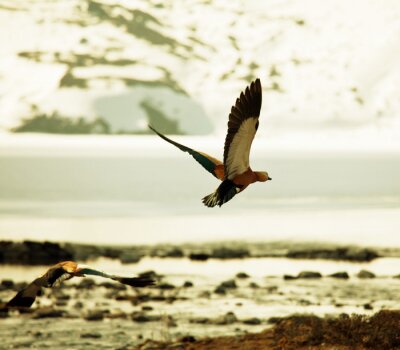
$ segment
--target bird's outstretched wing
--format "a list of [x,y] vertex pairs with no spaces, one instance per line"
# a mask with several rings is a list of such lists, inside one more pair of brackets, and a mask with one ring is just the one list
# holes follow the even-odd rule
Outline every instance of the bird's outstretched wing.
[[234,106],[232,106],[229,116],[227,136],[225,140],[224,153],[225,179],[233,180],[236,176],[244,173],[249,167],[249,157],[251,145],[257,130],[259,122],[258,123],[262,101],[262,90],[260,80],[256,79],[245,91],[241,93]]
[[66,278],[70,278],[70,274],[65,271],[61,266],[55,265],[50,268],[43,276],[37,278],[26,287],[19,291],[10,301],[6,303],[6,307],[30,307],[38,296],[41,296],[42,288],[47,287],[52,287],[56,283],[66,279]]
[[7,302],[5,306],[8,307],[30,307],[33,303],[38,295],[39,296],[40,296],[42,288],[43,287],[40,282],[40,278],[38,278],[23,289],[18,292],[11,300]]
[[96,270],[92,268],[88,267],[83,267],[77,270],[77,276],[84,276],[88,275],[99,276],[117,281],[123,284],[128,285],[134,287],[143,287],[155,285],[155,280],[152,278],[147,276],[131,277],[125,277],[114,275],[108,274],[102,271]]
[[224,178],[224,170],[223,163],[217,159],[205,153],[197,151],[172,140],[159,132],[149,125],[149,128],[153,131],[159,136],[166,141],[170,143],[175,146],[181,150],[190,154],[198,163],[202,165],[204,169],[205,169],[217,178],[221,180]]

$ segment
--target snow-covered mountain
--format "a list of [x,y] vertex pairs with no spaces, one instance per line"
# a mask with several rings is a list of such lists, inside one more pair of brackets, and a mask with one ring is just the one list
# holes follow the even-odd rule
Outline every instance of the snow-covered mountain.
[[0,0],[0,128],[7,131],[25,124],[24,119],[35,118],[36,124],[46,129],[50,116],[62,123],[68,118],[83,118],[80,124],[91,123],[98,118],[107,125],[106,131],[114,133],[146,132],[149,122],[164,132],[196,134],[223,133],[227,122],[227,115],[239,92],[254,78],[261,77],[264,93],[262,115],[269,121],[260,123],[260,130],[287,130],[379,128],[391,129],[400,127],[400,2],[396,0],[323,0],[202,0],[55,0]]

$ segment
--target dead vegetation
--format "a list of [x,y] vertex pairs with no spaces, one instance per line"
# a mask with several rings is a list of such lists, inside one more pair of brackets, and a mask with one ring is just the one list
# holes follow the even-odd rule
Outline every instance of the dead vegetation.
[[166,349],[199,350],[213,349],[224,350],[243,350],[247,349],[258,350],[326,350],[330,349],[343,350],[365,350],[370,349],[391,350],[400,349],[400,310],[384,310],[370,317],[358,315],[349,316],[344,314],[337,318],[320,318],[316,316],[293,316],[279,320],[272,329],[268,329],[260,333],[237,336],[230,336],[197,340],[192,337],[188,336],[175,343],[166,343],[147,341],[135,350],[151,349],[156,350]]

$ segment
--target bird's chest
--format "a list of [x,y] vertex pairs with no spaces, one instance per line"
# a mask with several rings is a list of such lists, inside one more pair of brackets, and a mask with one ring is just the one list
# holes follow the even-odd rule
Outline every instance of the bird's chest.
[[247,171],[235,177],[236,178],[232,181],[237,185],[244,186],[248,186],[248,185],[257,181],[257,178],[255,173],[250,169],[247,170]]

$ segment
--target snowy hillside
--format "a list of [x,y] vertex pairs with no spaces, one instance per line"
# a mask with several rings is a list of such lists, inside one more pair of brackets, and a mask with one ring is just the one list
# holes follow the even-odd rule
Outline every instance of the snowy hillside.
[[224,133],[227,115],[239,92],[255,77],[261,77],[264,92],[261,131],[332,129],[399,129],[400,93],[400,3],[396,0],[353,0],[296,0],[244,1],[218,0],[214,1],[174,0],[163,1],[105,0],[26,0],[14,1],[0,0],[0,129],[5,130],[21,127],[27,118],[83,118],[82,126],[99,118],[106,126],[105,131],[113,133],[144,133],[149,122],[165,132],[189,134]]

